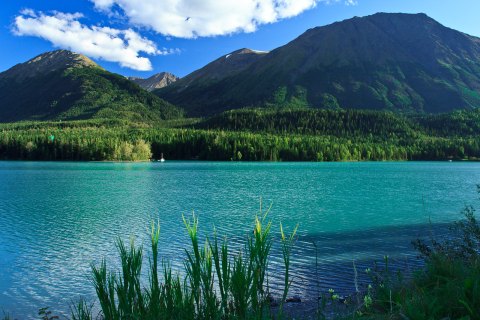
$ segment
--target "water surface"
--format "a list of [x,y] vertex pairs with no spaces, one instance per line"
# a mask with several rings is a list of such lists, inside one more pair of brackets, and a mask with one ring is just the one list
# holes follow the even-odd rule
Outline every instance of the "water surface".
[[[134,235],[138,244],[148,244],[147,229],[152,221],[161,220],[161,256],[172,261],[174,268],[180,271],[188,241],[182,222],[182,214],[190,215],[194,209],[200,221],[200,233],[207,234],[216,226],[219,235],[226,235],[235,243],[251,232],[253,219],[261,203],[264,208],[273,205],[269,214],[276,236],[281,222],[289,230],[299,223],[300,237],[294,253],[293,271],[294,281],[292,294],[308,296],[319,286],[323,291],[334,286],[338,291],[347,293],[353,290],[353,259],[361,274],[366,266],[386,255],[408,268],[418,265],[409,242],[414,238],[444,231],[444,224],[460,218],[460,210],[467,204],[475,204],[477,198],[475,185],[480,182],[480,163],[416,162],[386,163],[259,163],[185,162],[168,161],[164,163],[96,163],[0,162],[0,307],[23,319],[34,316],[38,308],[48,306],[59,312],[65,312],[70,301],[82,295],[93,300],[94,291],[89,279],[90,265],[105,257],[111,266],[118,265],[114,241],[118,237],[127,240]],[[280,256],[275,246],[270,283],[274,286],[281,281]],[[315,268],[315,251],[312,243],[317,243],[319,263]]]

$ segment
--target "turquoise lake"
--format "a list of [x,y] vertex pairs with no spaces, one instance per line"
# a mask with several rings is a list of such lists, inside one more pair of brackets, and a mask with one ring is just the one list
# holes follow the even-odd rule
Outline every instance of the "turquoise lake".
[[[114,242],[118,236],[125,240],[135,237],[137,244],[148,248],[148,229],[152,221],[160,220],[161,226],[161,256],[170,261],[176,270],[181,270],[188,241],[181,214],[189,217],[194,210],[200,221],[200,233],[205,236],[215,227],[219,236],[225,236],[240,247],[243,238],[252,231],[253,221],[261,203],[264,209],[272,205],[268,216],[273,222],[274,236],[278,238],[280,221],[288,231],[299,223],[299,238],[294,251],[292,294],[307,298],[319,287],[323,290],[334,288],[345,295],[353,291],[353,260],[360,272],[387,254],[398,267],[415,269],[420,263],[409,242],[417,238],[435,234],[440,236],[446,232],[446,223],[459,219],[461,210],[469,204],[479,207],[476,185],[480,183],[480,163],[452,162],[285,163],[179,162],[168,161],[164,163],[92,163],[42,162],[0,162],[0,317],[3,309],[19,319],[34,317],[39,308],[49,306],[56,314],[65,314],[71,301],[83,296],[93,302],[94,290],[89,278],[90,265],[106,258],[111,267],[119,266]],[[283,278],[278,247],[274,246],[269,277],[273,292]],[[317,243],[319,264],[315,267],[315,251],[313,243]]]

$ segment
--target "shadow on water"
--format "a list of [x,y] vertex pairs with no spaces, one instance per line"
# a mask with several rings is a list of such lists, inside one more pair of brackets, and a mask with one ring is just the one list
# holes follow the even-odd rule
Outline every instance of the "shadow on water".
[[[292,267],[293,281],[291,294],[300,296],[306,299],[312,299],[317,295],[319,290],[324,293],[331,288],[343,295],[347,295],[355,292],[355,281],[354,260],[357,273],[357,282],[360,288],[365,288],[372,278],[364,271],[368,268],[373,269],[376,262],[379,268],[385,267],[384,257],[388,255],[389,269],[394,272],[401,271],[406,278],[410,277],[414,271],[420,269],[424,263],[412,246],[412,240],[423,239],[428,242],[431,238],[440,239],[448,237],[451,224],[443,223],[436,224],[420,224],[380,228],[351,232],[343,232],[312,234],[299,237],[292,259]],[[278,267],[281,271],[276,273],[272,280],[272,286],[281,285],[282,267],[277,246],[274,250],[273,268]],[[316,254],[318,258],[318,265],[316,261]]]

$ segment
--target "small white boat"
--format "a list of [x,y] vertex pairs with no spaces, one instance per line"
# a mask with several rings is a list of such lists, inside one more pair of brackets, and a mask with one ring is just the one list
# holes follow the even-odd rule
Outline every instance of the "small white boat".
[[158,161],[163,162],[165,162],[165,160],[162,152],[161,154],[161,159]]

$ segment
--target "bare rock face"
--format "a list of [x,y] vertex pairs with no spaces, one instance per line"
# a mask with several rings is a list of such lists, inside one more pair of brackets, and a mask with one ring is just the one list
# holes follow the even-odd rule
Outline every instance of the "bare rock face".
[[83,55],[66,50],[55,50],[57,51],[47,52],[36,57],[24,63],[18,64],[6,71],[0,74],[0,79],[5,79],[9,78],[20,81],[42,74],[46,74],[50,72],[72,68],[81,68],[85,67],[100,68],[97,64],[87,57]]
[[128,77],[128,79],[136,83],[144,89],[148,91],[151,91],[165,87],[175,82],[180,79],[180,78],[170,73],[166,72],[161,72],[150,77],[146,79],[135,77]]

